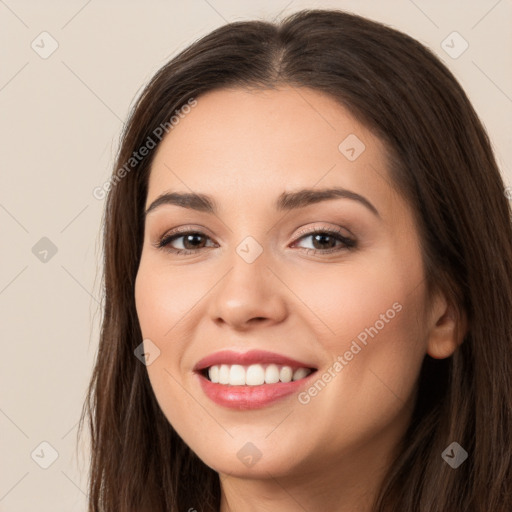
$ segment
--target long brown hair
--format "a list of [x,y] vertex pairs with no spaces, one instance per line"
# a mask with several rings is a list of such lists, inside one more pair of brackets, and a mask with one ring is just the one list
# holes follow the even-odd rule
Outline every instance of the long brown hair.
[[[511,468],[512,396],[512,213],[486,131],[457,80],[429,49],[410,37],[384,25],[341,11],[303,10],[277,23],[250,21],[228,23],[190,45],[156,73],[138,99],[125,126],[105,208],[104,227],[104,297],[102,327],[97,358],[80,424],[89,417],[92,455],[89,482],[89,512],[182,511],[193,509],[211,512],[220,510],[219,474],[204,464],[177,435],[157,404],[145,367],[133,354],[142,340],[134,299],[134,285],[141,253],[144,229],[143,212],[151,163],[155,150],[126,167],[135,152],[154,136],[186,102],[216,88],[275,88],[282,84],[312,88],[337,100],[386,143],[391,181],[410,203],[420,232],[428,290],[442,289],[461,318],[467,318],[468,333],[454,355],[441,361],[426,356],[419,380],[419,392],[411,424],[402,443],[402,449],[387,474],[374,506],[374,511],[453,512],[510,512],[512,508]],[[468,460],[453,470],[440,455],[455,440],[469,453]]]

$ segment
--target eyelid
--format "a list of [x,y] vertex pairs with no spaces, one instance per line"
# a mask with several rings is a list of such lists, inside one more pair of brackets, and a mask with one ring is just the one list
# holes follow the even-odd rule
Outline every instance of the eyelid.
[[165,231],[162,235],[158,235],[155,241],[151,244],[157,247],[160,242],[165,239],[179,234],[187,234],[192,232],[196,232],[204,235],[211,239],[214,239],[210,232],[206,227],[199,225],[185,225]]
[[[307,228],[301,229],[294,237],[296,241],[299,238],[304,235],[313,234],[316,232],[320,231],[335,232],[346,238],[355,238],[355,235],[348,229],[342,226],[323,223],[320,227],[316,226],[312,228]],[[343,233],[346,232],[346,234]]]

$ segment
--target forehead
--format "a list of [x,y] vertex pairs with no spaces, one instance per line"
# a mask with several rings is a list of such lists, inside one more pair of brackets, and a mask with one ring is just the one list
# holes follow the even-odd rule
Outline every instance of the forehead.
[[263,196],[273,201],[282,191],[305,187],[318,187],[341,186],[374,198],[376,202],[383,202],[392,191],[386,167],[385,148],[382,142],[350,114],[347,109],[325,94],[308,88],[285,87],[275,90],[222,89],[207,93],[197,98],[197,105],[181,116],[180,120],[159,145],[152,165],[146,206],[162,192],[172,190],[187,192],[194,191],[227,198],[235,196],[251,202]]

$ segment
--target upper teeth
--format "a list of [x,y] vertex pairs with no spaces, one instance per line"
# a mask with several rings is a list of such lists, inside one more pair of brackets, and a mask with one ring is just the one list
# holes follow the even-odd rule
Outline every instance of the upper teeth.
[[232,365],[223,364],[211,366],[208,371],[208,376],[213,383],[218,383],[236,386],[237,385],[260,385],[265,383],[270,384],[280,382],[286,383],[303,378],[310,374],[311,370],[307,368],[299,368],[294,371],[290,366],[279,366],[275,364],[270,364],[265,367],[260,364],[254,364],[247,367],[240,365]]

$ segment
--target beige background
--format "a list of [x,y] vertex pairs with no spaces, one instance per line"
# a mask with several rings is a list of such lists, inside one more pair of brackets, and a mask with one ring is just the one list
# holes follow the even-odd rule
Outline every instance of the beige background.
[[[0,0],[0,120],[1,160],[0,217],[1,234],[0,301],[2,351],[0,380],[0,511],[82,511],[86,509],[87,445],[80,448],[81,457],[75,457],[77,424],[98,341],[101,262],[100,229],[103,201],[94,198],[91,190],[108,180],[122,123],[136,94],[160,66],[191,42],[228,21],[261,17],[269,19],[307,7],[337,7],[362,14],[403,30],[433,49],[455,74],[467,92],[490,134],[507,187],[512,185],[512,2],[508,0],[440,1],[405,0],[383,1],[237,1],[228,0],[156,1],[69,1],[65,2]],[[459,58],[449,56],[440,45],[455,30],[470,44]],[[52,49],[52,37],[58,44],[57,50],[45,59],[39,55]],[[43,237],[50,239],[58,252],[43,253],[48,243]],[[41,466],[51,462],[55,452],[59,457],[45,470]],[[44,30],[52,36],[39,36]]]

